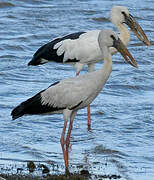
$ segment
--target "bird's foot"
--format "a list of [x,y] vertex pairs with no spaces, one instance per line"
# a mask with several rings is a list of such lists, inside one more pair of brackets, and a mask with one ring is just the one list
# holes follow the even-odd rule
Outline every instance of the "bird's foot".
[[66,177],[69,177],[70,175],[69,168],[65,168],[65,173]]
[[91,124],[88,124],[88,128],[87,128],[89,132],[91,129]]

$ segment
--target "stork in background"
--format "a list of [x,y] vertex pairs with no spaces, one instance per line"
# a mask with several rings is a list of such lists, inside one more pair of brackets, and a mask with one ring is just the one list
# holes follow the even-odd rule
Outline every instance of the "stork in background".
[[[128,51],[125,46],[114,31],[110,30],[104,30],[99,32],[98,41],[99,46],[102,53],[104,57],[104,64],[101,69],[93,72],[90,72],[86,74],[72,78],[69,78],[53,84],[46,89],[40,92],[31,98],[22,103],[13,110],[11,114],[13,119],[15,119],[27,114],[31,115],[34,114],[48,114],[63,113],[64,119],[64,125],[60,140],[62,148],[65,163],[66,173],[69,173],[69,151],[71,131],[73,126],[73,122],[78,110],[88,106],[97,96],[104,86],[109,77],[112,70],[112,58],[111,53],[109,48],[114,47],[121,53],[125,60],[133,66],[137,67],[137,63]],[[68,120],[70,120],[67,135],[65,135]]]
[[[101,51],[98,42],[98,37],[101,30],[94,30],[90,31],[84,32],[79,32],[67,35],[63,37],[55,39],[39,48],[33,56],[32,60],[27,64],[30,65],[38,65],[46,63],[50,61],[54,61],[58,63],[70,63],[74,65],[76,69],[76,75],[78,75],[85,65],[88,65],[88,70],[89,72],[94,71],[94,64],[99,61],[104,59],[104,55]],[[129,12],[127,8],[122,6],[114,6],[111,11],[110,14],[110,19],[112,23],[116,26],[120,33],[119,36],[125,46],[127,46],[130,40],[130,33],[128,29],[125,25],[126,24],[128,25],[133,32],[137,35],[138,39],[142,41],[145,44],[149,46],[150,42],[144,32],[140,26],[134,18]],[[90,106],[88,106],[88,126],[90,127],[91,123],[90,112]],[[112,55],[118,51],[114,48],[112,46],[110,49]]]

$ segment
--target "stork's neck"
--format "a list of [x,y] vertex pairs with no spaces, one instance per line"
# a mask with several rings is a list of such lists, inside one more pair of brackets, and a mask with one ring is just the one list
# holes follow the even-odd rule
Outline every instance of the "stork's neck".
[[105,83],[109,77],[109,76],[112,71],[112,57],[110,51],[109,53],[109,48],[107,47],[103,47],[104,61],[104,63],[101,69],[99,70],[101,71],[102,83]]
[[[119,36],[122,41],[123,42],[125,46],[127,46],[130,40],[130,33],[128,29],[124,24],[120,23],[119,23],[115,25],[119,31],[120,32]],[[113,54],[117,52],[117,50],[115,48],[111,47],[110,50],[111,54]]]
[[125,46],[127,46],[130,40],[130,33],[128,29],[124,24],[120,23],[117,24],[117,29],[118,29],[120,33],[119,36],[122,41],[123,42]]

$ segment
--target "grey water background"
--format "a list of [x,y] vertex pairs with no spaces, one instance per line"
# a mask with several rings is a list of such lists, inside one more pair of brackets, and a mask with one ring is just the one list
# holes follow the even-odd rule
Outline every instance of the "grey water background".
[[[144,0],[140,1],[134,0],[125,1],[87,0],[67,0],[63,1],[33,0],[16,0],[4,1],[0,0],[0,166],[5,167],[16,164],[21,165],[30,160],[44,162],[55,162],[60,165],[64,165],[61,147],[59,142],[63,126],[63,115],[29,116],[25,116],[12,122],[10,114],[13,108],[23,101],[45,88],[56,81],[69,77],[75,76],[75,70],[69,65],[50,63],[36,67],[28,67],[27,64],[31,59],[33,54],[40,46],[56,37],[75,32],[98,29],[111,28],[116,29],[108,19],[110,11],[113,5],[121,5],[126,6],[145,31],[153,46],[147,47],[140,42],[135,35],[131,32],[131,40],[128,48],[139,65],[138,70],[125,63],[119,53],[113,56],[113,71],[106,85],[99,95],[91,105],[91,111],[92,127],[91,131],[87,131],[87,113],[86,109],[80,110],[75,119],[71,137],[70,163],[72,168],[81,165],[96,174],[116,174],[121,176],[121,179],[146,180],[150,180],[154,178],[154,45],[154,0]],[[94,69],[99,69],[104,62],[99,62]],[[87,73],[86,67],[82,73]]]

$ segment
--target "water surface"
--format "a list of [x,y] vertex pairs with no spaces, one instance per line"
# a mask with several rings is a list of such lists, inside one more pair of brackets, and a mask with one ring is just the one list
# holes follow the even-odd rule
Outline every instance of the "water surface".
[[[68,0],[62,1],[33,0],[9,1],[0,1],[0,13],[1,17],[0,26],[0,111],[0,165],[7,166],[15,164],[23,164],[28,160],[44,162],[52,161],[63,166],[63,159],[61,147],[59,141],[63,126],[63,115],[28,116],[12,121],[10,114],[13,108],[21,102],[34,95],[54,82],[68,77],[75,76],[75,69],[68,65],[50,63],[37,67],[28,67],[27,64],[31,59],[33,54],[40,46],[58,36],[79,31],[108,28],[117,29],[108,21],[110,9],[114,5],[122,5],[128,7],[130,11],[136,18],[145,31],[153,46],[147,47],[142,44],[132,32],[131,35],[131,41],[128,47],[140,67],[136,69],[125,63],[119,53],[113,56],[113,71],[106,85],[99,95],[91,105],[91,109],[92,127],[91,131],[87,131],[87,114],[86,109],[80,110],[75,119],[71,137],[70,163],[73,171],[77,165],[82,165],[90,171],[96,174],[116,174],[121,176],[121,179],[132,179],[149,180],[154,177],[154,75],[154,63],[153,59],[154,55],[154,1],[150,0],[146,1],[118,1],[81,0],[76,1]],[[103,62],[96,64],[96,69],[99,69]],[[86,67],[82,73],[86,73],[88,67]]]

